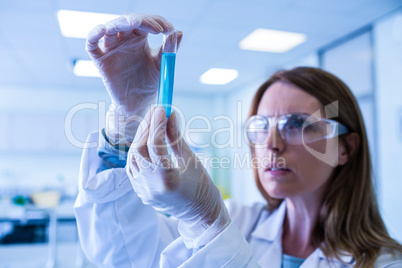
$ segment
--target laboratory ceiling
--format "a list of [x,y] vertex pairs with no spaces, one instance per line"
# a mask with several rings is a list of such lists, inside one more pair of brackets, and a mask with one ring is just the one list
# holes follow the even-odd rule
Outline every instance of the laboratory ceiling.
[[[76,77],[72,72],[73,61],[79,59],[89,59],[85,51],[85,40],[62,37],[57,18],[57,11],[61,9],[116,14],[127,12],[150,13],[160,14],[173,23],[176,28],[184,32],[184,37],[177,58],[175,88],[176,92],[213,94],[238,90],[263,79],[279,67],[321,48],[332,44],[343,37],[370,26],[371,23],[402,7],[402,0],[276,0],[249,0],[245,1],[231,0],[205,0],[201,1],[181,0],[64,0],[0,0],[0,87],[19,86],[34,88],[44,87],[59,90],[81,90],[97,88],[103,89],[101,78]],[[240,50],[237,43],[257,28],[264,28],[303,33],[307,34],[307,41],[299,46],[285,53],[269,53]],[[239,78],[223,86],[211,85],[204,85],[199,82],[201,74],[213,67],[235,69],[239,71]]]

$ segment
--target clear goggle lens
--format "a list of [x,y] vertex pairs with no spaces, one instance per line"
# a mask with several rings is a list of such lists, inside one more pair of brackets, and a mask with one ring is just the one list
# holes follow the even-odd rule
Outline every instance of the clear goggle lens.
[[265,144],[267,141],[268,135],[275,123],[278,131],[283,140],[290,144],[302,144],[311,143],[319,140],[328,139],[344,134],[348,132],[347,128],[339,122],[332,120],[319,118],[314,116],[303,114],[289,114],[278,117],[277,121],[274,117],[267,117],[259,115],[255,115],[249,118],[246,123],[246,128],[248,139],[252,144],[261,145]]

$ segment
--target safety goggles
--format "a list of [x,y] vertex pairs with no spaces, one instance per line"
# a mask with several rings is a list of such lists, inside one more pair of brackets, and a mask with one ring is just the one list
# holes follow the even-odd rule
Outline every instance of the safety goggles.
[[249,141],[253,144],[258,145],[264,145],[267,141],[268,136],[272,128],[276,126],[281,138],[287,143],[297,145],[310,143],[321,140],[332,138],[349,132],[346,126],[334,120],[324,119],[310,115],[304,114],[299,114],[289,114],[283,115],[276,119],[275,117],[268,117],[260,115],[255,115],[249,118],[246,123],[246,130]]

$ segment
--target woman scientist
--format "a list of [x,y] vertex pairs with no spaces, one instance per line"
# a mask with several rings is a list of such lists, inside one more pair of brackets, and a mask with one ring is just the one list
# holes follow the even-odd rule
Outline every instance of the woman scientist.
[[[147,34],[171,33],[174,27],[160,16],[128,13],[104,25],[100,25],[88,35],[87,50],[101,74],[114,106],[107,114],[107,126],[103,131],[90,134],[81,161],[79,193],[75,206],[75,210],[81,244],[88,258],[101,267],[300,267],[402,267],[402,246],[389,236],[380,215],[373,187],[369,152],[364,125],[357,103],[347,86],[333,75],[315,68],[300,68],[276,73],[258,89],[253,101],[246,129],[254,162],[258,163],[255,168],[255,178],[258,188],[268,202],[247,207],[230,202],[225,204],[218,190],[197,158],[181,137],[176,114],[172,114],[167,121],[164,108],[148,109],[156,97],[161,51],[152,52],[147,43]],[[178,167],[173,167],[165,143],[169,143],[177,159]],[[104,40],[102,47],[97,44],[103,36]],[[180,31],[176,41],[180,43],[181,35]]]

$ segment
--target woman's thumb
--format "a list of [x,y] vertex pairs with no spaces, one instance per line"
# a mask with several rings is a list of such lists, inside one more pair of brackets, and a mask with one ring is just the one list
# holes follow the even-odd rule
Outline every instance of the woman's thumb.
[[166,114],[164,109],[161,105],[155,108],[152,117],[149,132],[148,148],[150,156],[154,155],[159,156],[168,156],[167,147],[165,136],[166,134]]
[[179,167],[185,165],[192,155],[193,153],[192,151],[184,140],[179,128],[179,119],[176,112],[174,110],[170,116],[169,116],[167,124],[167,136],[169,141],[169,145],[170,145],[175,155],[178,162]]

